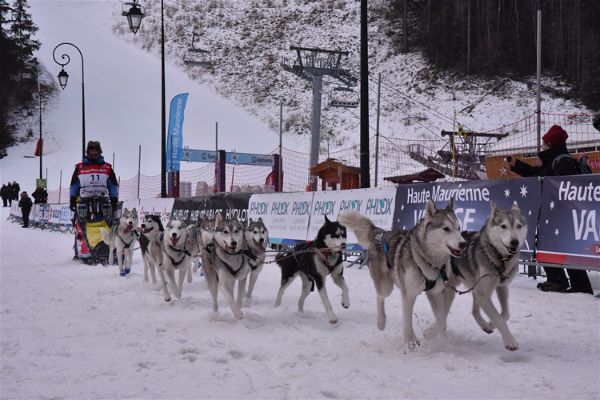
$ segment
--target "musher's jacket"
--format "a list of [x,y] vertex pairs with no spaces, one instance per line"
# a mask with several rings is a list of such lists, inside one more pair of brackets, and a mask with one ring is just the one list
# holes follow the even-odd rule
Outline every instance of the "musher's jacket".
[[92,162],[86,157],[81,162],[76,165],[75,170],[72,176],[70,188],[70,196],[71,204],[75,204],[76,199],[78,196],[82,199],[98,196],[110,198],[111,202],[116,204],[118,197],[118,181],[110,163],[104,162],[104,159],[101,155],[96,161]]

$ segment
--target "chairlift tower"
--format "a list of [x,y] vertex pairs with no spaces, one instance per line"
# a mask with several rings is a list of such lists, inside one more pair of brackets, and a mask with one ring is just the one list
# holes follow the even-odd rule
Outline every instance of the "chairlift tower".
[[[329,76],[338,80],[348,86],[355,86],[357,83],[357,78],[351,74],[349,70],[341,67],[342,56],[347,57],[349,53],[345,51],[290,46],[290,50],[296,51],[296,59],[284,59],[281,64],[282,68],[286,71],[290,72],[312,83],[313,98],[310,161],[311,168],[318,164],[320,141],[321,94],[323,76]],[[310,186],[313,191],[317,191],[317,177],[311,177]]]

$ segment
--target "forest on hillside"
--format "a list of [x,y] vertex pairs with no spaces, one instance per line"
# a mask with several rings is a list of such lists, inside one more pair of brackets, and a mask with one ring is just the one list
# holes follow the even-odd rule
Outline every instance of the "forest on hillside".
[[514,79],[530,77],[536,73],[536,59],[537,11],[539,5],[542,15],[542,75],[554,75],[562,79],[573,88],[567,95],[582,102],[591,109],[600,109],[600,1],[595,0],[392,0],[387,14],[395,47],[398,51],[406,52],[421,48],[432,65],[444,70],[453,70],[460,73],[493,76],[508,76]]

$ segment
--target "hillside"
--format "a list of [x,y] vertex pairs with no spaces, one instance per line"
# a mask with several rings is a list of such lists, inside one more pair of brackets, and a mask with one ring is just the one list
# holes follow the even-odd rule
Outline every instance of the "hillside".
[[[167,55],[169,62],[177,64],[195,80],[209,84],[224,96],[232,98],[239,104],[264,120],[277,132],[279,127],[278,103],[284,102],[285,133],[310,135],[312,91],[309,84],[280,67],[281,59],[295,57],[290,45],[350,51],[345,65],[359,76],[359,2],[331,0],[314,2],[297,0],[244,1],[232,0],[205,2],[165,1]],[[418,50],[407,54],[398,54],[389,34],[392,28],[384,16],[388,1],[369,1],[370,90],[371,128],[375,134],[375,122],[378,74],[382,73],[381,108],[381,135],[397,137],[439,137],[440,129],[451,129],[453,112],[457,111],[457,118],[465,127],[477,130],[489,130],[531,114],[535,111],[535,87],[531,85],[533,78],[520,82],[506,78],[486,79],[460,76],[438,71],[430,67]],[[328,100],[337,82],[325,79],[323,93],[322,142],[329,138],[333,147],[346,147],[358,141],[359,110],[328,107]],[[123,18],[115,23],[115,32],[145,49],[156,52],[159,44],[160,2],[156,0],[144,1],[147,15],[137,36],[131,35]],[[550,89],[543,94],[543,111],[563,113],[588,111],[578,103],[560,98],[565,83],[546,77],[543,84]],[[185,53],[191,44],[193,31],[197,35],[195,47],[210,50],[214,67],[210,69],[190,68],[182,62]]]

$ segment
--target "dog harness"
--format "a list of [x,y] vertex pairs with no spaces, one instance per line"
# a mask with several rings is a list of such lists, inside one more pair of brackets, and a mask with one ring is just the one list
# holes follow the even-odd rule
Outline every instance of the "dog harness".
[[[240,265],[237,270],[235,270],[227,263],[223,260],[218,257],[217,257],[223,264],[230,273],[235,277],[237,276],[237,275],[241,269],[244,263],[244,256],[242,253],[241,261]],[[241,251],[240,251],[236,253],[231,253],[229,254],[236,255],[240,254],[243,252]]]
[[183,253],[183,254],[182,258],[178,261],[176,262],[167,252],[167,255],[169,258],[172,264],[176,267],[180,265],[184,260],[186,256],[191,256],[191,255],[185,248],[183,249],[177,249],[170,245],[167,246],[171,249],[171,250],[179,253]]
[[256,270],[256,269],[260,263],[261,262],[257,262],[253,264],[252,261],[256,261],[258,258],[258,256],[253,253],[248,249],[241,250],[244,255],[248,257],[248,263],[250,266],[251,270]]

